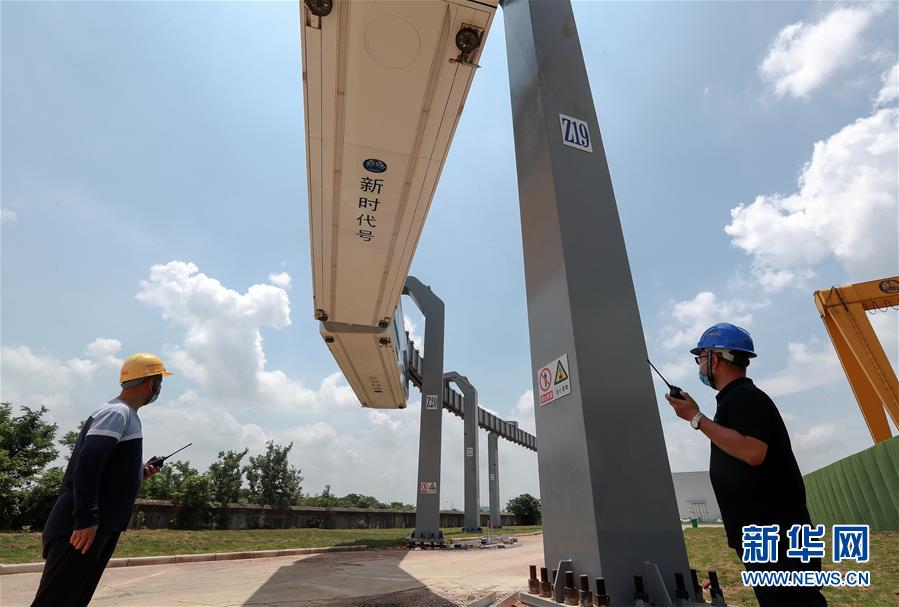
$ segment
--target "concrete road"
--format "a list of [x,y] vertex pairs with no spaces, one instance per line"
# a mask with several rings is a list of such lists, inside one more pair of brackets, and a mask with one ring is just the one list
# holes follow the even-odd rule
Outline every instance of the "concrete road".
[[[516,548],[485,550],[376,550],[353,553],[337,553],[231,561],[130,567],[107,569],[90,605],[100,607],[214,607],[249,606],[346,607],[457,607],[493,591],[504,593],[526,589],[528,565],[541,563],[543,556],[542,535],[520,537]],[[23,607],[30,604],[40,578],[39,573],[0,576],[0,604],[4,607]]]

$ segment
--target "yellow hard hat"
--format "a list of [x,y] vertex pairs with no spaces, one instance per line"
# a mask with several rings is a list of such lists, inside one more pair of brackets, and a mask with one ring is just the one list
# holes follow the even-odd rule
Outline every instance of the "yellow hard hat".
[[165,367],[161,359],[157,356],[151,353],[140,353],[130,356],[123,364],[120,374],[120,383],[151,376],[158,375],[168,376],[173,375]]

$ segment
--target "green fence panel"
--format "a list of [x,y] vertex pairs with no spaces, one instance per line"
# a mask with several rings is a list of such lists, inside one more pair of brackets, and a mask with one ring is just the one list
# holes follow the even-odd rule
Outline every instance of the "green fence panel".
[[827,524],[830,517],[829,511],[830,507],[825,501],[820,489],[819,483],[813,483],[805,481],[805,485],[807,505],[808,504],[812,522],[815,524]]
[[867,512],[869,512],[872,520],[872,527],[879,529],[884,529],[887,525],[886,517],[882,508],[880,499],[876,492],[870,479],[869,473],[865,468],[863,457],[854,457],[846,460],[846,462],[858,484],[860,493],[864,501],[864,506]]
[[873,525],[873,521],[871,515],[864,507],[865,502],[861,494],[861,490],[855,478],[854,472],[849,465],[850,457],[839,461],[839,477],[850,504],[850,512],[853,520],[863,520],[867,519]]
[[894,437],[870,450],[878,469],[884,478],[885,494],[888,495],[893,507],[891,509],[892,517],[891,530],[899,530],[899,478],[899,437]]
[[814,523],[831,526],[835,524],[869,524],[872,530],[888,530],[899,531],[899,437],[895,437],[804,476],[809,509]]

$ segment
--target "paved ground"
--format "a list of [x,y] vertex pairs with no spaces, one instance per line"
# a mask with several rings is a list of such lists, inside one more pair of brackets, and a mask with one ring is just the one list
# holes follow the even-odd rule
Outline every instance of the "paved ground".
[[[493,591],[508,593],[526,588],[529,564],[538,564],[543,558],[542,535],[520,537],[518,547],[498,550],[376,550],[353,553],[339,553],[233,561],[129,567],[106,570],[91,605],[99,607],[229,607],[233,606],[324,607],[457,607]],[[40,577],[39,573],[0,576],[0,606],[20,607],[29,605]]]

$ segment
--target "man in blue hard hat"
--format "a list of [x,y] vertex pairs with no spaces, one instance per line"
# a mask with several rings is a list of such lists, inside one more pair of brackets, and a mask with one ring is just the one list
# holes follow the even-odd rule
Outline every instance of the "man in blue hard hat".
[[[803,480],[793,453],[789,436],[780,414],[773,401],[746,376],[746,368],[756,355],[751,337],[746,330],[728,323],[720,323],[708,328],[691,351],[699,368],[701,382],[717,391],[717,408],[713,419],[706,417],[688,393],[682,392],[684,399],[666,398],[679,417],[690,422],[692,427],[706,435],[711,440],[710,479],[720,508],[729,546],[743,556],[743,526],[780,526],[775,562],[746,563],[747,570],[778,571],[798,571],[821,570],[821,559],[814,558],[807,562],[785,556],[789,545],[787,531],[794,525],[807,525],[811,523]],[[760,607],[817,607],[828,605],[818,587],[754,586]]]

